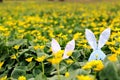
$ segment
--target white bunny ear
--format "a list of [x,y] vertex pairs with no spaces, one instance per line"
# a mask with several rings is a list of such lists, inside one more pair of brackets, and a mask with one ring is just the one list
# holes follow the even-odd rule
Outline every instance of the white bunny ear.
[[75,40],[70,40],[72,41],[68,42],[65,48],[64,54],[63,55],[63,59],[65,59],[69,57],[68,54],[70,51],[72,53],[75,47]]
[[97,46],[96,39],[93,33],[94,32],[89,31],[91,30],[86,29],[85,32],[86,38],[88,41],[88,42],[93,49],[94,50],[96,50]]
[[59,51],[60,49],[61,51],[61,48],[58,42],[54,39],[53,38],[51,44],[53,53],[55,53]]
[[103,47],[107,41],[110,35],[110,28],[108,28],[104,30],[101,34],[99,38],[98,45],[98,47],[99,49]]

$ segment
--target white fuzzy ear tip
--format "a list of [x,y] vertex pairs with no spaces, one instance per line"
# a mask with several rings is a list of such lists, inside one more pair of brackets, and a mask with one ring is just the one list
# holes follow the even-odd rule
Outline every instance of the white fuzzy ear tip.
[[85,32],[89,31],[89,29],[85,29]]
[[74,45],[75,45],[75,40],[74,39],[69,42]]
[[110,31],[112,29],[108,28],[106,30]]
[[74,38],[71,42],[75,43],[75,42]]
[[52,38],[52,41],[56,39]]
[[88,34],[93,33],[91,30],[87,29],[85,29],[85,33]]

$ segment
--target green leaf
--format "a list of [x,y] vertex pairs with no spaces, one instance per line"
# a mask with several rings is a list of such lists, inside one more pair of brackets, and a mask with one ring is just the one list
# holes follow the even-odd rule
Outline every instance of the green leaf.
[[73,56],[75,60],[80,60],[78,59],[81,55],[79,50],[75,50],[72,54],[72,56]]
[[27,42],[27,40],[25,39],[17,39],[13,41],[8,41],[8,43],[6,43],[6,46],[13,46],[17,44],[18,45],[26,44]]
[[17,79],[19,76],[25,76],[26,75],[26,71],[23,69],[14,69],[11,75],[12,77]]
[[[59,80],[58,76],[59,75],[56,75],[52,77],[47,79],[48,80]],[[60,80],[66,80],[66,78],[62,75],[59,76],[60,78]]]
[[47,80],[47,77],[41,73],[35,77],[35,80]]
[[39,75],[37,74],[41,73],[43,72],[39,69],[41,68],[34,68],[32,72],[34,76]]
[[114,63],[112,62],[107,62],[104,69],[99,73],[100,80],[107,80],[105,79],[110,80],[120,80],[117,73],[117,70]]
[[30,62],[27,67],[27,71],[29,71],[34,68],[34,67],[36,63],[37,62]]

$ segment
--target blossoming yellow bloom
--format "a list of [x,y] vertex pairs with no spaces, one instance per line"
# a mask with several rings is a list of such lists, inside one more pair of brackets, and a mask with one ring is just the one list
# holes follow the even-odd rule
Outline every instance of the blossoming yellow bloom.
[[56,57],[54,58],[58,58],[62,57],[62,56],[64,52],[64,50],[60,50],[56,53],[54,53],[52,54]]
[[89,76],[88,76],[81,75],[77,76],[78,80],[95,80],[95,79]]
[[15,45],[13,48],[17,50],[19,49],[20,45]]
[[20,76],[19,75],[18,80],[26,80],[26,77],[24,76]]
[[10,34],[9,30],[8,32],[7,30],[4,34],[5,37],[8,37]]
[[9,57],[12,59],[16,59],[18,55],[19,54],[14,54]]
[[0,80],[7,80],[7,76],[4,76],[0,78]]
[[34,57],[30,57],[24,60],[28,61],[26,62],[31,62],[33,58]]
[[103,61],[99,61],[96,63],[96,67],[93,69],[96,71],[101,71],[104,67],[103,63],[101,62]]
[[108,59],[113,62],[117,61],[118,59],[117,58],[117,54],[113,54],[109,56]]
[[39,45],[37,45],[33,47],[36,51],[37,50],[39,49]]
[[65,77],[69,77],[70,76],[69,72],[66,72],[65,75]]
[[19,28],[18,32],[21,33],[22,33],[26,30],[20,30]]
[[92,69],[93,67],[93,70],[97,71],[101,71],[104,67],[104,66],[101,60],[93,60],[91,61],[86,63],[82,68],[83,69]]
[[40,49],[44,49],[45,46],[43,45],[39,47]]
[[69,31],[68,29],[68,33],[72,33],[73,30],[71,28]]
[[44,49],[45,46],[44,45],[40,46],[41,45],[37,45],[33,47],[35,50],[42,49],[40,50]]
[[61,25],[61,26],[58,27],[63,28],[65,27]]
[[87,64],[83,66],[82,69],[91,69],[92,67],[91,63],[85,63]]
[[70,59],[66,59],[68,60],[65,60],[67,64],[72,64],[74,61]]
[[5,61],[1,62],[0,63],[0,70],[2,66],[3,66],[4,62]]
[[39,62],[43,62],[46,57],[44,54],[43,56],[39,57],[38,56],[35,60]]
[[112,52],[116,52],[115,48],[113,47],[109,47]]
[[49,35],[51,38],[55,37],[53,33],[54,32],[49,32]]
[[119,56],[120,52],[120,48],[118,48],[115,53],[116,54],[118,54]]
[[82,33],[76,33],[75,35],[74,33],[74,38],[72,39],[76,40],[80,37]]
[[51,58],[53,59],[49,59],[47,60],[53,64],[59,64],[62,60],[62,58]]

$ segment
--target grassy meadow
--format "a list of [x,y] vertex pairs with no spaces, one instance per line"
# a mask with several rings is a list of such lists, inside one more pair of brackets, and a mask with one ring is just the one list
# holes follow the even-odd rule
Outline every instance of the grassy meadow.
[[[18,1],[6,1],[0,4],[0,80],[120,80],[120,6],[119,1],[115,1],[109,2],[102,1],[104,2],[85,2],[87,3],[81,2],[60,2],[54,1],[56,2],[36,1],[28,1],[24,2]],[[89,44],[85,36],[85,29],[91,30],[94,34],[97,40],[98,40],[101,33],[108,28],[112,29],[111,30],[110,36],[106,44],[100,49],[106,54],[106,58],[103,60],[96,60],[88,61],[90,55],[93,51],[92,47]],[[68,51],[67,53],[68,58],[62,59],[65,52],[65,48],[69,41],[75,40],[75,47],[73,51]],[[53,40],[58,42],[61,48],[62,49],[54,53],[54,48],[57,49],[56,45],[52,48],[52,42]]]

